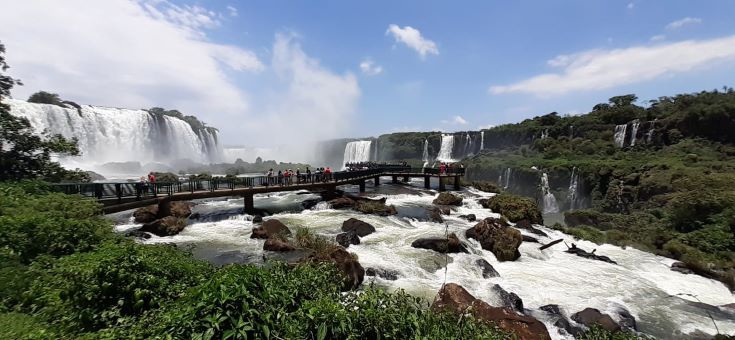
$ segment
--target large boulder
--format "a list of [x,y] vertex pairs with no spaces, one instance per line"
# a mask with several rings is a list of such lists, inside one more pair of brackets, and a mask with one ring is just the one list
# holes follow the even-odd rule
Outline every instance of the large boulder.
[[375,276],[383,278],[383,279],[393,281],[398,279],[399,272],[395,270],[376,268],[374,268],[370,267],[366,269],[365,275],[367,276],[371,276],[375,277]]
[[616,332],[621,330],[621,326],[614,321],[610,315],[602,313],[598,310],[593,308],[585,308],[585,309],[572,315],[571,319],[588,327],[593,327],[591,326],[597,325],[606,330],[612,332]]
[[365,271],[354,255],[348,252],[344,248],[340,247],[329,253],[329,258],[344,275],[344,289],[356,289],[364,280]]
[[517,221],[514,226],[516,228],[520,229],[524,229],[534,234],[545,237],[549,237],[546,233],[539,229],[532,226],[532,225],[528,220],[524,219],[523,220]]
[[461,215],[458,217],[465,219],[470,222],[475,222],[476,220],[476,215],[474,214],[468,214],[466,215]]
[[462,197],[460,197],[451,193],[445,192],[443,192],[439,194],[437,198],[433,200],[433,204],[440,205],[452,205],[457,206],[461,205],[462,201],[463,201]]
[[436,251],[440,253],[451,253],[468,252],[466,248],[454,233],[450,233],[447,238],[421,238],[414,241],[411,245],[412,247],[417,248],[428,249]]
[[524,340],[544,340],[551,339],[547,329],[543,323],[533,317],[521,315],[517,313],[510,308],[504,307],[494,307],[485,302],[474,297],[462,287],[454,283],[447,283],[440,290],[431,307],[434,311],[446,311],[461,315],[469,311],[476,319],[495,325],[504,331],[512,333],[519,339]]
[[483,249],[490,250],[496,257],[500,261],[512,261],[518,259],[520,256],[518,249],[523,240],[522,235],[518,230],[509,226],[504,220],[493,218],[486,218],[478,223],[473,227],[466,231],[466,237],[475,239],[480,242]]
[[518,312],[523,312],[524,307],[523,306],[523,302],[521,298],[516,294],[512,292],[508,292],[499,285],[495,283],[491,289],[498,297],[501,300],[504,307],[508,307]]
[[328,201],[329,205],[334,209],[337,209],[350,208],[354,207],[356,202],[353,200],[349,198],[345,197],[339,197]]
[[535,201],[529,198],[505,193],[496,195],[488,199],[482,199],[478,201],[482,206],[502,215],[512,222],[517,222],[524,219],[533,224],[543,224],[543,219],[541,211]]
[[580,327],[574,326],[570,323],[568,319],[564,314],[559,306],[554,304],[542,306],[538,308],[547,313],[551,322],[553,322],[553,325],[558,328],[564,330],[568,334],[577,337],[584,333],[584,329]]
[[500,275],[494,268],[491,264],[484,259],[476,259],[475,264],[481,268],[482,268],[482,274],[483,278],[487,278],[496,277],[500,276]]
[[383,216],[396,215],[397,213],[395,206],[391,205],[386,205],[384,199],[380,200],[361,200],[355,201],[354,209],[357,211],[368,214],[373,214]]
[[443,223],[444,221],[441,210],[437,207],[427,208],[428,220],[431,222],[439,223]]
[[159,204],[158,216],[160,218],[168,216],[172,216],[182,218],[186,218],[190,216],[192,212],[191,208],[195,205],[191,202],[179,201],[171,201]]
[[168,216],[149,223],[144,224],[139,230],[143,232],[148,232],[161,237],[170,236],[176,235],[183,230],[186,226],[186,220],[176,217],[172,216]]
[[266,240],[263,247],[263,250],[283,252],[284,251],[292,251],[297,249],[287,241],[277,237],[273,237]]
[[261,226],[253,228],[250,238],[268,239],[278,235],[291,235],[291,232],[289,228],[277,219],[270,219],[264,222],[263,222]]
[[158,204],[153,204],[155,205],[151,205],[136,209],[133,214],[134,219],[136,223],[150,223],[158,219]]
[[336,242],[342,246],[346,248],[350,246],[349,245],[353,244],[356,245],[361,243],[360,239],[358,236],[355,231],[350,231],[342,233],[341,233],[336,236]]
[[369,235],[377,230],[370,224],[360,220],[353,218],[347,219],[349,220],[344,221],[342,225],[341,230],[345,232],[351,232],[349,231],[355,232],[358,236],[363,237]]

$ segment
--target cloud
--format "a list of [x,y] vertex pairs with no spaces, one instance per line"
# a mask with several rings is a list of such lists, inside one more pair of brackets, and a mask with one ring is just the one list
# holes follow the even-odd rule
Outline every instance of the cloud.
[[228,10],[228,14],[232,17],[237,17],[238,15],[238,9],[233,6],[229,5],[225,8]]
[[651,41],[661,41],[666,39],[666,35],[660,34],[662,35],[655,35],[650,38]]
[[669,23],[665,28],[668,30],[675,30],[687,25],[691,25],[698,24],[702,22],[702,19],[700,18],[685,17],[685,18]]
[[219,27],[218,14],[198,6],[178,6],[165,1],[127,1],[121,0],[99,1],[70,0],[62,2],[24,1],[15,3],[12,10],[0,11],[0,35],[8,50],[7,57],[13,76],[22,79],[25,85],[14,88],[13,94],[21,99],[38,90],[57,92],[64,98],[82,103],[117,107],[144,108],[159,106],[178,109],[184,112],[198,115],[209,122],[214,113],[236,114],[246,112],[249,106],[248,96],[233,83],[230,75],[240,71],[257,72],[265,67],[254,53],[236,46],[215,43],[206,38],[206,30]]
[[497,126],[492,124],[488,124],[486,125],[481,125],[477,128],[480,130],[483,130],[495,128],[493,127]]
[[450,125],[467,125],[468,123],[464,118],[458,115],[454,115],[450,120],[443,120],[439,121],[443,124]]
[[439,53],[437,46],[434,42],[421,36],[421,34],[419,30],[409,26],[405,26],[402,28],[394,24],[390,24],[386,32],[386,35],[392,35],[396,42],[402,43],[418,52],[422,59],[425,58],[427,54],[431,54],[438,55]]
[[491,86],[488,91],[493,94],[518,93],[528,93],[542,96],[559,95],[575,91],[596,90],[651,80],[663,76],[690,71],[697,68],[712,67],[719,62],[731,62],[735,60],[735,35],[711,40],[691,40],[672,43],[607,50],[592,50],[569,55],[560,55],[548,61],[549,66],[564,69],[557,73],[545,73],[508,85]]
[[627,4],[627,9],[632,10],[635,6],[635,4],[631,2]]
[[367,75],[372,76],[380,74],[383,70],[382,66],[377,65],[373,61],[369,59],[364,59],[359,65],[360,69],[363,73]]

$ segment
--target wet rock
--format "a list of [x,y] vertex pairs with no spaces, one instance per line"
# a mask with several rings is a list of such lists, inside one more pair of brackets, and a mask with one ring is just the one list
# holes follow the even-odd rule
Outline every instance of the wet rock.
[[486,218],[478,223],[473,227],[466,231],[466,237],[475,239],[480,242],[483,249],[490,250],[496,257],[500,261],[512,261],[518,259],[520,256],[518,249],[523,239],[521,233],[516,229],[509,226],[505,221],[494,218]]
[[306,210],[312,209],[315,206],[320,202],[323,200],[320,198],[310,198],[312,199],[307,199],[301,202],[301,206]]
[[572,246],[565,251],[565,252],[573,254],[585,258],[601,261],[613,264],[618,264],[607,256],[599,255],[595,254],[596,249],[590,252],[588,252],[582,249],[577,247],[576,244],[572,243]]
[[278,261],[286,263],[291,265],[295,265],[301,263],[310,261],[310,258],[314,256],[314,251],[309,249],[296,249],[296,250],[284,252],[262,252],[262,259],[264,262],[271,261]]
[[522,234],[522,238],[523,242],[526,242],[539,243],[539,240],[531,236],[523,235]]
[[159,204],[158,217],[160,218],[168,216],[172,216],[180,218],[186,218],[190,216],[192,212],[191,208],[195,205],[191,202],[179,201],[170,201]]
[[482,274],[483,278],[499,277],[500,275],[494,268],[491,264],[484,259],[477,259],[475,262],[476,265],[482,268]]
[[410,245],[415,248],[428,249],[436,251],[440,253],[457,253],[462,252],[466,253],[468,252],[466,248],[454,233],[450,233],[447,238],[421,238],[416,240]]
[[149,233],[139,230],[132,230],[134,231],[129,231],[126,233],[125,234],[126,237],[129,237],[141,239],[147,239],[151,238],[151,235]]
[[290,229],[277,219],[270,219],[264,222],[263,222],[261,226],[253,228],[250,238],[268,239],[278,235],[291,235]]
[[374,214],[380,216],[384,216],[395,215],[398,213],[394,205],[385,205],[385,199],[380,200],[360,200],[355,202],[354,209],[357,211],[368,214]]
[[496,284],[490,289],[496,293],[502,302],[504,307],[508,307],[518,312],[523,312],[523,301],[517,294],[504,290],[500,285]]
[[472,222],[476,221],[476,215],[474,214],[469,214],[467,215],[461,215],[458,217],[465,219],[470,222]]
[[253,216],[252,222],[257,224],[258,223],[262,223],[263,221],[263,217],[259,215],[254,215],[256,216]]
[[449,207],[443,206],[438,207],[438,208],[442,215],[447,215],[447,216],[451,214],[451,209]]
[[353,218],[351,218],[345,221],[344,221],[342,225],[341,230],[345,232],[351,232],[349,231],[355,232],[358,236],[363,237],[369,235],[377,230],[370,224],[360,220]]
[[431,255],[419,258],[418,263],[421,268],[430,273],[433,273],[443,268],[454,261],[451,256],[442,255],[439,253],[431,253]]
[[536,202],[530,198],[506,193],[502,193],[487,199],[478,200],[483,207],[491,209],[492,211],[500,214],[512,222],[518,222],[525,219],[526,220],[533,224],[543,224],[543,218],[540,210]]
[[522,229],[526,230],[534,234],[545,237],[548,237],[548,235],[540,229],[533,227],[531,223],[526,219],[525,219],[518,221],[514,226],[515,228]]
[[150,223],[156,220],[158,215],[158,205],[152,205],[136,209],[133,214],[134,219],[136,223]]
[[355,206],[355,201],[349,198],[343,197],[339,197],[341,198],[336,198],[329,201],[328,202],[330,206],[334,209],[336,209],[351,208]]
[[731,303],[729,304],[722,305],[719,307],[724,308],[735,310],[735,303]]
[[442,223],[444,222],[441,211],[436,207],[430,207],[432,208],[428,208],[428,217],[429,221],[437,223]]
[[584,333],[584,329],[572,325],[569,321],[567,317],[562,313],[561,309],[558,305],[554,304],[542,306],[539,309],[549,314],[550,315],[554,326],[560,329],[562,329],[568,334],[577,337]]
[[270,238],[265,241],[263,248],[263,250],[282,252],[287,251],[292,251],[297,249],[287,241],[279,238]]
[[363,282],[365,273],[364,269],[355,257],[344,249],[340,247],[332,252],[329,256],[332,262],[334,262],[336,267],[344,274],[344,288],[348,290],[357,288]]
[[621,327],[625,329],[633,331],[637,331],[637,323],[635,317],[632,316],[629,311],[623,308],[619,308],[616,312],[619,318],[618,322]]
[[186,226],[186,220],[176,217],[172,216],[168,216],[143,225],[138,231],[144,232],[148,232],[161,237],[170,236],[176,235],[183,230]]
[[368,276],[375,276],[383,278],[383,279],[393,281],[398,279],[399,272],[395,270],[384,269],[380,268],[374,268],[370,267],[366,269],[365,275]]
[[448,283],[441,288],[431,307],[435,311],[445,311],[457,314],[463,314],[469,311],[475,318],[495,325],[504,331],[514,333],[519,339],[526,340],[550,339],[548,331],[543,323],[532,317],[518,314],[510,308],[506,307],[494,307],[483,301],[475,298],[462,287],[454,283]]
[[342,246],[346,248],[350,246],[352,244],[356,245],[360,244],[360,239],[356,232],[354,231],[349,231],[347,232],[341,233],[336,236],[336,242]]
[[452,205],[457,206],[461,205],[463,199],[460,197],[451,193],[445,192],[443,192],[439,194],[437,198],[433,200],[433,204],[440,205]]
[[193,220],[197,220],[201,218],[201,213],[197,212],[196,213],[192,213],[189,217],[189,219]]
[[572,315],[571,319],[575,321],[588,327],[592,327],[594,325],[598,325],[602,328],[608,331],[613,332],[617,332],[621,330],[621,326],[614,321],[610,315],[602,313],[599,310],[591,308],[585,308],[585,309]]
[[679,261],[675,262],[671,265],[671,270],[674,271],[684,274],[691,274],[694,272],[690,269],[689,269],[685,263]]

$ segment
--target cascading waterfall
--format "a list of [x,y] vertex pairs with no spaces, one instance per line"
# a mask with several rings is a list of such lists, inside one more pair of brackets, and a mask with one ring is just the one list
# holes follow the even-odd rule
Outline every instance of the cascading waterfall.
[[574,127],[575,126],[571,125],[569,127],[569,138],[572,139],[573,139],[574,133]]
[[348,142],[345,147],[343,162],[343,164],[351,163],[366,162],[370,160],[371,151],[371,147],[372,141],[358,141]]
[[481,134],[480,150],[483,150],[484,148],[484,131],[481,131],[480,136]]
[[472,149],[472,139],[469,133],[467,133],[466,136],[465,141],[464,156],[471,155],[473,150]]
[[379,140],[376,139],[375,142],[374,155],[373,160],[377,161],[378,159],[379,161],[378,154],[379,144]]
[[498,185],[504,186],[503,187],[503,189],[508,189],[510,186],[510,181],[512,174],[512,169],[510,168],[506,168],[505,172],[500,174],[498,181]]
[[549,185],[547,173],[543,172],[541,178],[541,187],[543,199],[543,209],[544,213],[558,213],[559,211],[558,205],[555,196],[551,193]]
[[649,131],[648,129],[646,140],[648,144],[652,143],[654,134],[655,124],[657,120],[657,118],[650,122]]
[[167,116],[157,116],[143,110],[135,110],[82,105],[80,109],[59,107],[55,105],[31,103],[9,99],[4,102],[10,106],[11,114],[28,119],[37,134],[46,131],[51,134],[60,134],[67,138],[77,137],[81,156],[60,159],[61,164],[89,168],[109,162],[136,161],[142,163],[169,163],[176,160],[187,159],[202,163],[215,162],[221,159],[222,151],[215,132],[206,130],[194,131],[189,124],[178,118]]
[[627,124],[620,124],[622,125],[618,125],[615,127],[614,136],[614,141],[615,145],[621,148],[625,147],[626,136]]
[[545,129],[545,130],[541,132],[541,136],[540,137],[541,139],[545,139],[548,138],[549,134],[548,136],[548,129]]
[[449,162],[453,161],[452,156],[452,152],[454,145],[454,135],[450,134],[443,134],[441,140],[441,144],[439,152],[436,159],[443,162]]
[[639,128],[640,122],[639,120],[635,120],[634,122],[633,120],[632,126],[630,142],[630,146],[635,146],[637,134]]
[[424,163],[423,166],[425,168],[427,167],[430,161],[429,157],[428,148],[428,139],[426,139],[424,143],[422,159]]
[[576,167],[573,167],[568,190],[568,198],[570,206],[569,209],[572,210],[578,209],[579,207],[578,201],[579,197],[578,189],[579,189],[578,185],[579,175]]

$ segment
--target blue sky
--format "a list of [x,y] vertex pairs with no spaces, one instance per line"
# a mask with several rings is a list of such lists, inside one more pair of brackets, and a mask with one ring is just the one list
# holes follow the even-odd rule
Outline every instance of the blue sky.
[[[6,44],[11,71],[27,84],[13,93],[20,98],[41,89],[58,92],[65,98],[91,104],[137,108],[164,106],[195,114],[221,130],[225,143],[261,146],[272,144],[274,126],[291,138],[313,139],[370,136],[396,131],[433,130],[476,130],[483,126],[514,122],[547,112],[580,113],[614,95],[634,93],[643,99],[735,85],[735,1],[489,1],[455,2],[433,1],[378,1],[366,2],[330,1],[134,1],[118,0],[92,3],[74,0],[62,3],[22,2],[10,1],[2,6],[0,37]],[[38,28],[14,18],[41,11]],[[39,58],[56,44],[65,52],[57,58]]]

